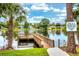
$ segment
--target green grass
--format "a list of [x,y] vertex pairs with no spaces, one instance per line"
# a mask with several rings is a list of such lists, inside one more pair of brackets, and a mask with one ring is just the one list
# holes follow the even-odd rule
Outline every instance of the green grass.
[[47,51],[47,49],[43,48],[31,48],[33,49],[20,50],[6,50],[0,51],[0,56],[48,56]]
[[79,56],[79,48],[76,48],[77,53],[75,54],[69,53],[70,56]]

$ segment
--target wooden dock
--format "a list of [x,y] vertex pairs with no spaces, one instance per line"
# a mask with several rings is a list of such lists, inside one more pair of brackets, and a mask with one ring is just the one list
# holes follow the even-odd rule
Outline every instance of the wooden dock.
[[[24,40],[28,39],[29,40],[34,39],[34,41],[40,46],[38,47],[46,48],[50,48],[54,47],[54,40],[50,40],[49,38],[42,35],[38,33],[33,33],[35,34],[30,34],[26,36],[24,34],[20,34],[19,36],[19,40]],[[51,41],[52,43],[53,44],[50,43]]]

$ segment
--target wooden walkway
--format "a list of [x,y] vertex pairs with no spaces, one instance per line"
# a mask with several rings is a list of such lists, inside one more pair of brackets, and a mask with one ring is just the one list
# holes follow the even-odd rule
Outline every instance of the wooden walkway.
[[56,48],[48,48],[47,51],[49,55],[50,56],[69,56],[67,53],[59,48],[55,47]]

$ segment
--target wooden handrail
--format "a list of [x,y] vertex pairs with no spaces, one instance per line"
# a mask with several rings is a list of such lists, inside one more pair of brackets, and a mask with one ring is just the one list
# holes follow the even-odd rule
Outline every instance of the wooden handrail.
[[[36,33],[32,35],[38,39],[35,39],[39,41],[38,44],[40,41],[40,46],[42,41],[48,46],[51,47],[54,47],[54,40],[49,39],[49,38],[42,35],[38,33]],[[50,41],[51,43],[52,41],[52,46],[51,45]]]

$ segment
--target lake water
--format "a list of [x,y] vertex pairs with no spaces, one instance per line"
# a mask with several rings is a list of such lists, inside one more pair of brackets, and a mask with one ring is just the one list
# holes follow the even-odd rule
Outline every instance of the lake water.
[[[53,34],[51,31],[49,34],[48,32],[49,36],[48,35],[49,39],[54,40],[55,41],[55,45],[57,48],[58,44],[58,39],[60,39],[60,46],[67,45],[68,36],[66,35],[62,32],[59,34],[55,34],[57,33]],[[77,33],[74,33],[75,43],[76,44],[78,45],[79,44],[77,36]]]
[[58,44],[58,39],[60,39],[60,46],[67,45],[67,41],[68,37],[62,32],[59,34],[55,34],[57,33],[53,34],[50,32],[48,37],[50,37],[48,38],[55,41],[55,45],[57,48]]

